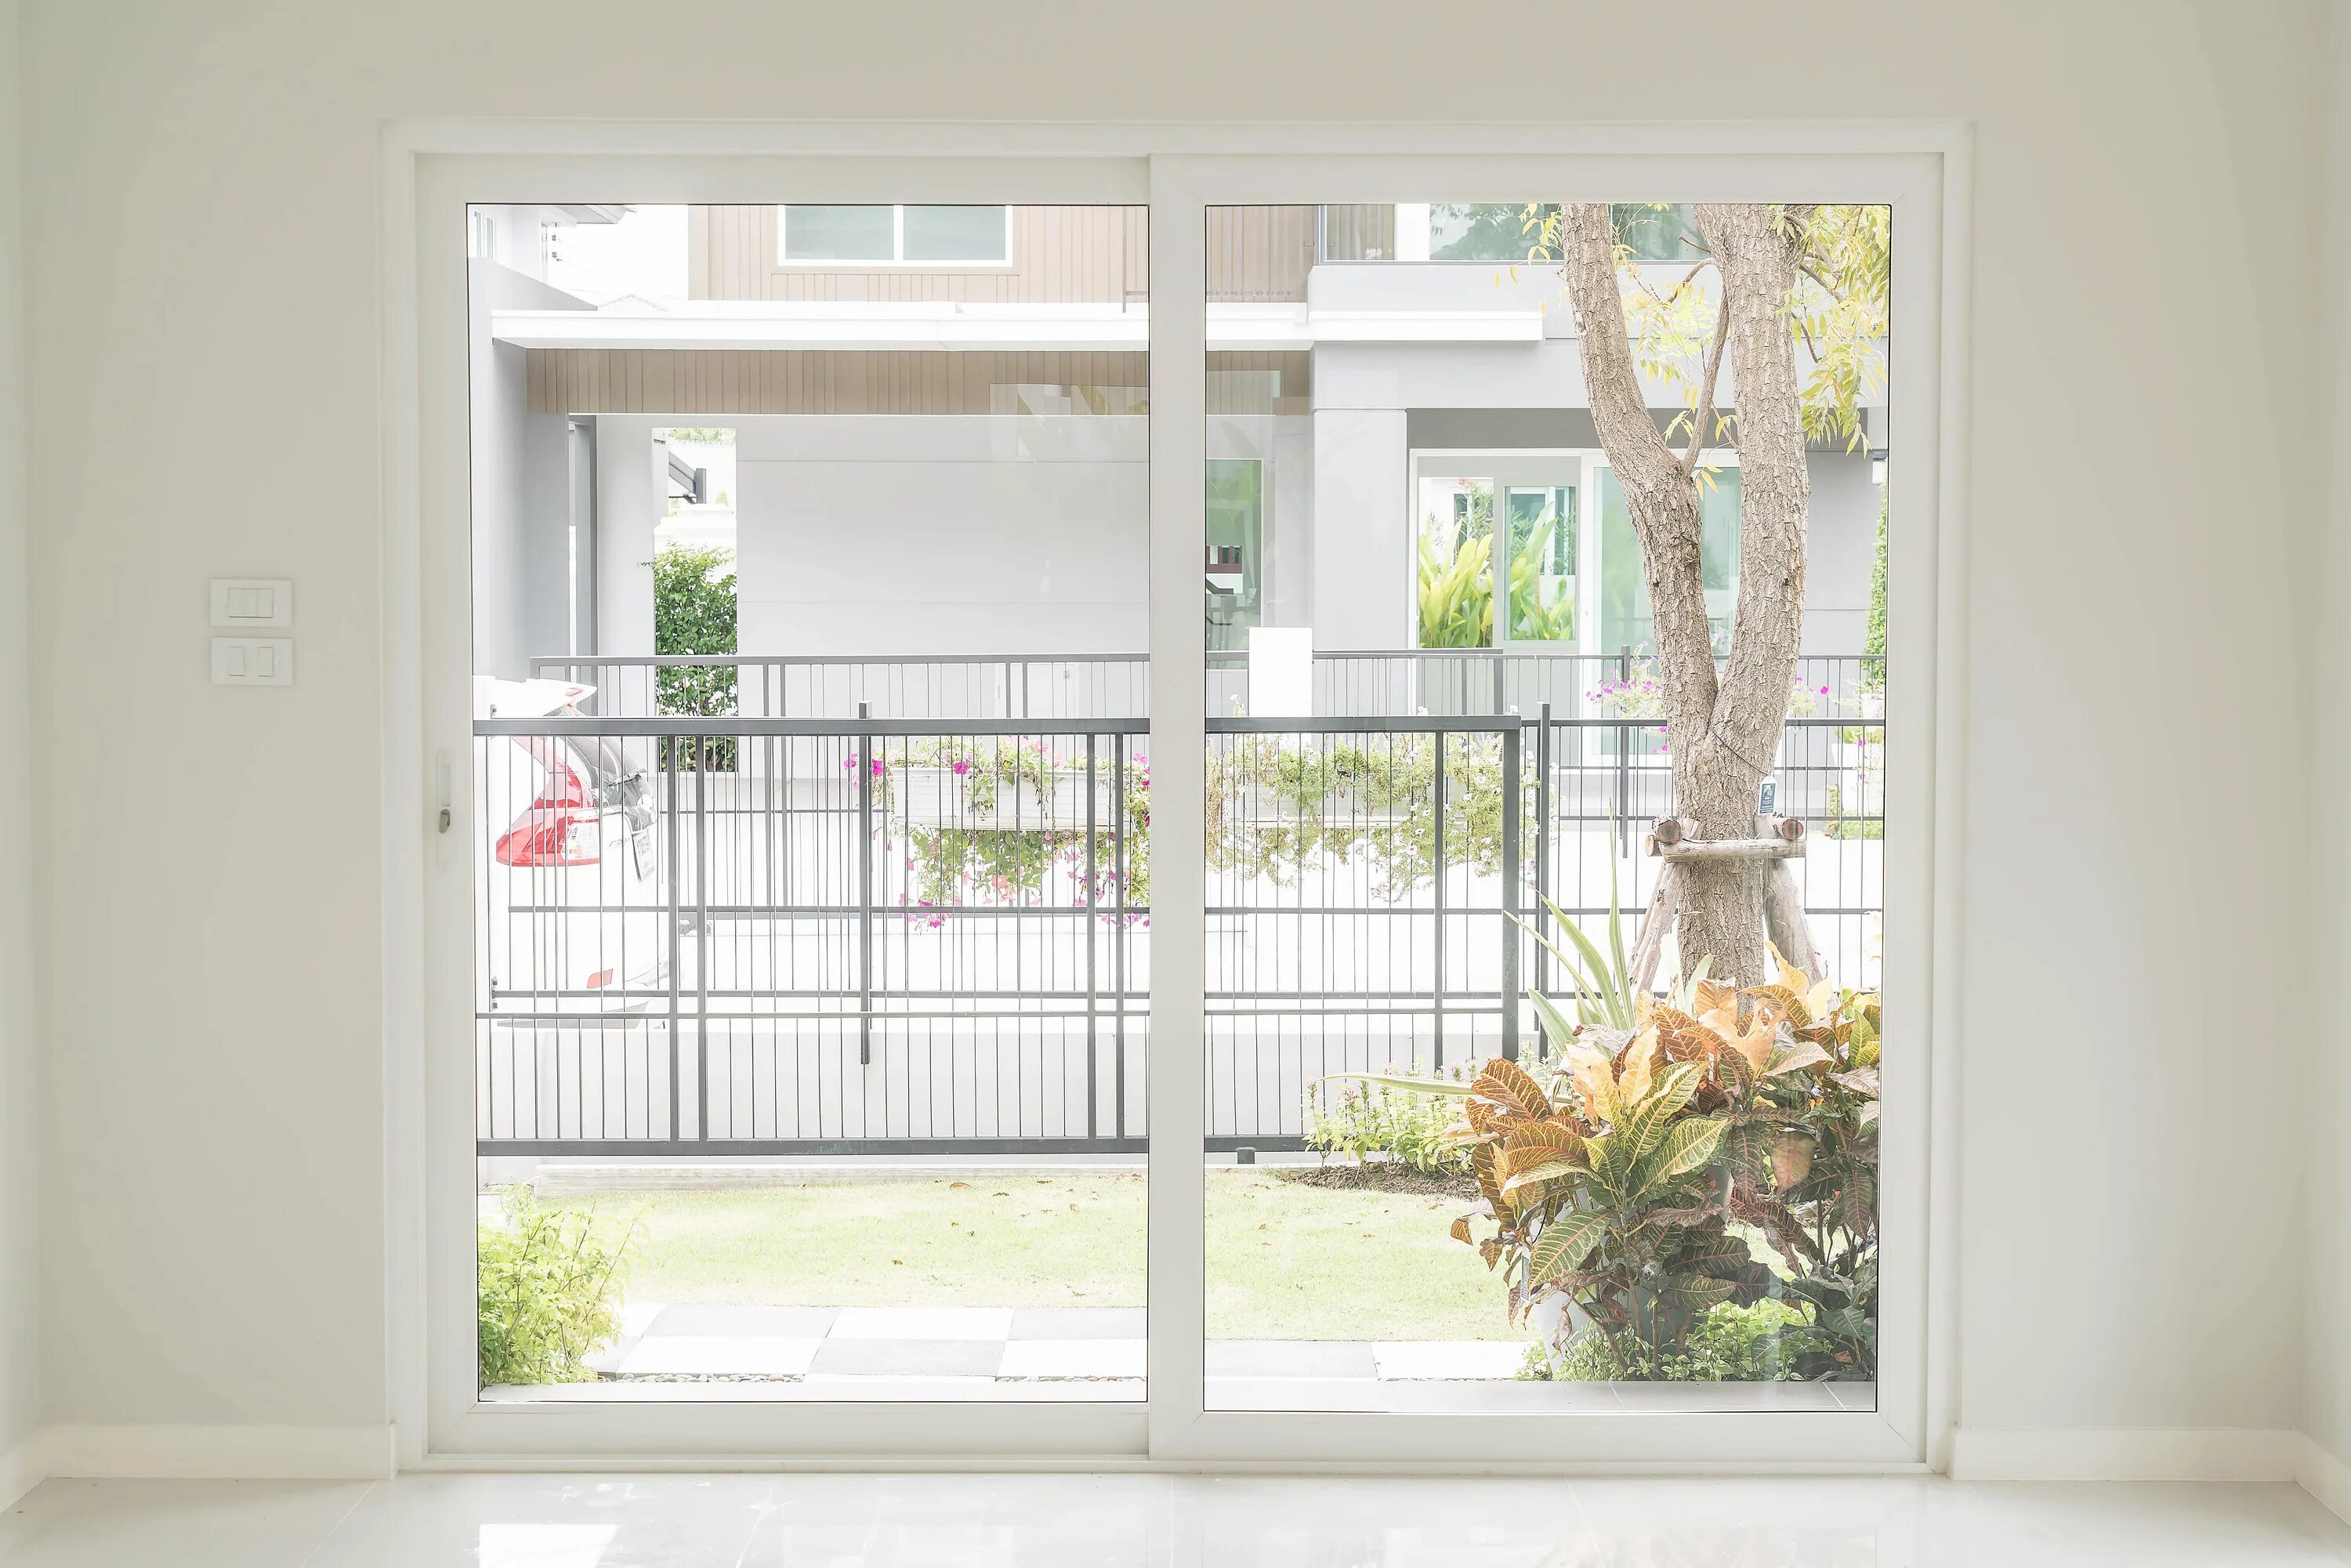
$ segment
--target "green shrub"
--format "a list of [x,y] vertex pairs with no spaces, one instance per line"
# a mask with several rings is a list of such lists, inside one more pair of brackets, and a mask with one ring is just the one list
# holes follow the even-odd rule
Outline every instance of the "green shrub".
[[1610,1336],[1587,1329],[1553,1357],[1540,1344],[1530,1346],[1520,1379],[1544,1381],[1748,1382],[1797,1379],[1799,1355],[1814,1347],[1816,1339],[1803,1312],[1788,1301],[1767,1298],[1746,1307],[1719,1302],[1691,1328],[1681,1354],[1661,1354],[1634,1336]]
[[[650,565],[653,575],[654,652],[658,655],[730,654],[737,653],[737,595],[732,552],[720,548],[674,544],[659,549]],[[733,666],[667,666],[655,672],[655,687],[661,714],[693,716],[726,716],[737,712],[737,672]],[[676,753],[680,767],[729,770],[734,767],[735,750],[732,737],[706,737],[700,746],[680,746]]]
[[477,1226],[478,1352],[482,1385],[592,1381],[584,1358],[619,1337],[618,1313],[638,1224],[632,1217],[614,1238],[591,1211],[549,1208],[534,1203],[527,1188],[516,1188],[501,1218]]
[[1456,1106],[1447,1099],[1364,1083],[1349,1083],[1333,1100],[1310,1087],[1304,1104],[1305,1144],[1311,1151],[1345,1154],[1359,1165],[1374,1155],[1383,1155],[1426,1174],[1468,1175],[1469,1168],[1467,1149],[1442,1142],[1442,1134],[1454,1120]]

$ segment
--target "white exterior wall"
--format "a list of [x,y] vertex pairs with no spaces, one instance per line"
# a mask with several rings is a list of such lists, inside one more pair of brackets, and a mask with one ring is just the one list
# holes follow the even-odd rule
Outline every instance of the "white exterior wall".
[[475,670],[513,680],[526,677],[530,656],[565,653],[569,622],[568,591],[569,463],[566,416],[529,412],[526,350],[488,339],[488,313],[497,308],[588,308],[583,302],[493,262],[475,260],[468,267],[471,337],[472,513]]
[[1859,654],[1865,642],[1881,491],[1873,479],[1873,464],[1867,453],[1813,452],[1807,455],[1811,491],[1807,513],[1807,539],[1805,614],[1802,651],[1808,654]]
[[[1376,608],[1318,600],[1317,614],[1333,616],[1353,638],[1382,626],[1393,628],[1391,642],[1331,643],[1327,645],[1409,647],[1417,642],[1409,600],[1415,517],[1407,475],[1411,447],[1504,452],[1530,447],[1597,451],[1601,446],[1586,404],[1577,342],[1555,338],[1532,345],[1332,345],[1316,350],[1314,393],[1318,428],[1343,410],[1350,415],[1331,426],[1346,432],[1355,472],[1341,472],[1342,459],[1325,458],[1317,468],[1349,509],[1366,505],[1364,488],[1393,477],[1405,515],[1399,557],[1406,580],[1405,603],[1376,601]],[[1809,457],[1812,480],[1804,653],[1818,654],[1859,653],[1864,646],[1879,501],[1868,454],[1817,451]],[[1324,567],[1332,591],[1360,591],[1368,570],[1365,563],[1338,559]],[[1417,285],[1457,279],[1463,267],[1408,268]],[[1679,410],[1678,394],[1652,384],[1653,407]],[[1355,273],[1376,269],[1368,266],[1316,270]]]
[[1148,434],[1143,418],[855,415],[745,417],[729,421],[737,432],[738,645],[747,654],[911,654],[1132,653],[1144,649]]
[[[1131,6],[1071,18],[1032,3],[925,15],[881,5],[809,14],[683,0],[664,18],[677,37],[727,38],[687,71],[647,71],[640,6],[576,0],[554,69],[542,14],[490,0],[370,7],[34,0],[22,26],[30,409],[34,811],[43,1013],[44,1408],[57,1422],[381,1431],[387,1420],[386,1046],[383,1003],[387,876],[372,783],[422,768],[385,736],[386,694],[413,680],[400,627],[387,625],[379,277],[385,125],[412,118],[865,119],[886,100],[942,122],[1051,113],[1080,120],[1348,122],[1427,105],[1426,8],[1390,0]],[[2222,821],[2295,821],[2309,744],[2294,681],[2260,679],[2162,628],[2147,607],[2225,602],[2299,649],[2311,623],[2317,338],[2319,8],[2298,0],[2037,3],[1886,6],[1861,28],[1825,5],[1709,10],[1705,45],[1675,56],[1677,94],[1722,125],[1790,119],[1790,81],[1835,83],[1834,114],[1856,123],[1949,117],[1973,127],[1970,315],[1954,353],[1955,494],[1973,503],[1944,566],[1968,659],[1947,687],[1965,744],[1944,779],[1945,865],[1965,886],[1938,993],[1958,1021],[1959,1407],[1970,1426],[2063,1442],[2074,1428],[2278,1428],[2300,1418],[2304,1338],[2293,1281],[2308,1258],[2307,1138],[2233,1136],[2225,1179],[2199,1179],[2188,1161],[2225,1061],[2231,1128],[2303,1127],[2321,1030],[2302,973],[2312,884],[2346,868],[2282,850],[2181,857],[2144,852],[2178,832],[2179,789],[2147,748],[2185,716],[2221,715],[2260,747],[2198,772],[2202,808]],[[209,687],[202,663],[204,580],[264,569],[298,580],[299,684],[265,692]],[[1449,57],[1508,58],[1558,29],[1555,5],[1501,0],[1446,16]],[[1656,48],[1656,15],[1623,6],[1577,14],[1582,57],[1638,59]],[[1573,112],[1589,121],[1654,120],[1652,76],[1585,72]],[[125,831],[154,812],[153,769],[119,765],[127,744],[173,761],[175,833]],[[2095,286],[2053,287],[2052,236],[2095,236]],[[266,418],[277,481],[300,505],[256,504],[252,427]],[[2054,441],[2047,396],[2090,367],[2128,397],[2072,399]],[[2231,330],[2177,330],[2181,299],[2228,300]],[[2116,473],[2164,475],[2117,506]],[[2183,241],[2181,193],[2211,218]],[[2085,822],[2053,855],[2050,824]]]
[[1313,415],[1314,529],[1311,560],[1315,581],[1311,610],[1318,650],[1382,650],[1412,647],[1412,528],[1407,502],[1405,414],[1402,408],[1318,408]]

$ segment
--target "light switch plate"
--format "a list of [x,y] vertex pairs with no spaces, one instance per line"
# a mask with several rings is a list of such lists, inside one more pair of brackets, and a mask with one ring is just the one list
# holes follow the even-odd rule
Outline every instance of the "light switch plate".
[[294,643],[292,639],[216,637],[211,640],[212,683],[216,685],[255,686],[289,686],[294,684]]
[[290,628],[293,624],[293,583],[288,580],[247,580],[218,579],[210,581],[210,616],[212,627],[222,629]]

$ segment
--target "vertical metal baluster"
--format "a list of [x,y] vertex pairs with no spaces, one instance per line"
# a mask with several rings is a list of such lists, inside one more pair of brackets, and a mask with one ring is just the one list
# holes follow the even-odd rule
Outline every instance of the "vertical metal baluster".
[[1085,901],[1086,1047],[1087,1136],[1090,1141],[1098,1138],[1098,1010],[1096,919],[1098,863],[1097,852],[1097,822],[1098,737],[1089,734],[1086,737]]
[[682,962],[679,846],[677,821],[677,758],[674,736],[663,737],[660,744],[664,758],[668,884],[668,955],[669,1139],[673,1144],[679,1138],[680,1063],[680,1018],[679,972]]
[[[1540,925],[1546,912],[1544,901],[1550,885],[1551,858],[1552,706],[1547,700],[1540,706],[1536,734],[1535,844],[1533,891],[1536,896],[1531,915]],[[1533,988],[1540,993],[1551,988],[1548,951],[1538,942],[1531,952],[1534,967]]]
[[1446,884],[1447,811],[1446,732],[1440,728],[1432,732],[1436,762],[1433,782],[1434,806],[1434,928],[1432,998],[1434,1066],[1442,1069],[1445,1056],[1446,926],[1447,893]]
[[873,908],[872,900],[873,849],[872,840],[873,820],[872,762],[872,734],[866,726],[871,716],[871,702],[862,701],[857,704],[858,798],[857,880],[859,905],[860,1066],[871,1065],[873,998],[872,975]]
[[1125,1137],[1126,1028],[1129,942],[1125,800],[1129,737],[1123,733],[1119,737],[1120,751],[1114,776],[1117,780],[1113,800],[1114,895],[1116,920],[1112,954],[1113,987],[1116,1001],[1113,1028],[1114,1133],[1120,1139]]
[[711,853],[706,779],[710,764],[718,747],[699,736],[695,742],[695,848],[698,943],[696,970],[697,1014],[697,1141],[706,1143],[710,1137],[709,1102],[708,994],[714,940],[708,912]]
[[1501,997],[1501,1048],[1504,1058],[1515,1061],[1519,1054],[1519,985],[1520,937],[1518,923],[1521,867],[1520,726],[1512,719],[1501,732],[1502,810],[1500,821],[1503,905],[1500,984]]
[[[1629,793],[1630,764],[1629,760],[1630,729],[1620,725],[1618,731],[1617,758],[1617,797],[1615,811],[1615,852],[1620,858],[1630,852]],[[1619,649],[1619,681],[1628,683],[1631,670],[1631,648],[1626,644]]]

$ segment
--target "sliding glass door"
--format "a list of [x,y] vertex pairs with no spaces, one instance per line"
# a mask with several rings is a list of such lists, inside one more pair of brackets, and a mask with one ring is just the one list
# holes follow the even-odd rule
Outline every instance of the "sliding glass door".
[[[517,206],[528,164],[436,172],[425,264],[427,477],[439,632],[464,653],[427,705],[450,846],[435,864],[432,1069],[434,1441],[454,1452],[687,1452],[1468,1460],[1733,1456],[1803,1432],[1816,1458],[1904,1463],[1925,1422],[1927,732],[1927,630],[1905,617],[1926,576],[1886,475],[1932,474],[1932,453],[1890,457],[1893,405],[1892,206],[1917,172],[1854,175],[1849,208],[1708,205],[1503,200],[1476,160],[1194,158],[968,167],[768,161],[723,205],[703,172],[650,182],[663,203]],[[1710,238],[1779,234],[1841,293],[1834,345],[1783,320],[1765,374],[1713,348],[1725,291]],[[1529,197],[1623,191],[1563,156],[1510,162]],[[1438,171],[1465,202],[1390,201]],[[1620,311],[1622,345],[1577,327]]]
[[[1265,425],[1310,447],[1312,485],[1267,528],[1269,552],[1305,565],[1207,707],[1204,1114],[1206,1290],[1202,1403],[1212,1411],[1546,1413],[1874,1411],[1877,1396],[1884,669],[1882,602],[1865,603],[1883,498],[1883,329],[1846,346],[1869,366],[1857,386],[1750,400],[1733,423],[1713,412],[1705,325],[1721,319],[1722,280],[1703,243],[1781,221],[1761,208],[1578,207],[1432,204],[1426,259],[1323,260],[1298,281],[1309,332],[1343,298],[1345,340],[1287,357]],[[1211,207],[1205,268],[1209,384],[1236,359],[1222,334],[1242,330],[1248,237],[1273,246],[1306,209]],[[1690,757],[1674,727],[1690,693],[1750,688],[1767,719],[1720,718]],[[1882,207],[1814,212],[1810,244],[1885,247]],[[1549,323],[1620,315],[1629,349],[1605,353]],[[1678,915],[1722,883],[1750,903],[1729,922]],[[1733,822],[1688,800],[1734,774],[1746,808]],[[1742,593],[1742,554],[1757,552],[1793,591]],[[1743,444],[1781,464],[1769,486],[1741,488]],[[1644,260],[1677,225],[1696,256]],[[1795,362],[1799,323],[1774,318],[1775,351]],[[1835,282],[1864,296],[1885,282],[1860,264]],[[1211,559],[1224,476],[1210,465]],[[1486,262],[1507,226],[1517,267]]]
[[[1132,205],[780,204],[471,209],[474,866],[479,1393],[486,1402],[1136,1402],[1144,1393],[1151,773],[1145,603],[1149,444],[1145,212]],[[1261,459],[1220,469],[1210,575],[1238,633],[1263,607]]]

